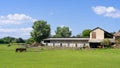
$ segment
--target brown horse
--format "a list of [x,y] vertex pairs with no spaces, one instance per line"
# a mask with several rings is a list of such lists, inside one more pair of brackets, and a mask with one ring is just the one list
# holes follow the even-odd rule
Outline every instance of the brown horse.
[[21,52],[25,51],[26,53],[27,49],[25,48],[16,48],[16,52]]

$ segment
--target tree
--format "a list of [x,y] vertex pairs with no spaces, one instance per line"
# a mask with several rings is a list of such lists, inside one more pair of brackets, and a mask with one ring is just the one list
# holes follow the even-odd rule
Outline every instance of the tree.
[[111,47],[111,41],[108,39],[104,39],[103,42],[102,40],[100,44],[104,47],[104,46],[109,47]]
[[16,38],[8,36],[0,39],[0,43],[6,44],[15,43],[24,43],[26,41],[24,39],[20,38]]
[[6,43],[10,43],[14,40],[16,39],[13,37],[8,37],[10,36],[2,38],[3,42]]
[[41,43],[42,40],[48,37],[49,37],[50,33],[50,26],[51,25],[47,24],[47,22],[43,20],[38,20],[40,21],[35,21],[32,27],[33,29],[31,33],[32,38],[36,41],[34,42]]
[[120,32],[120,30],[117,31]]
[[4,40],[2,39],[0,39],[0,44],[4,44]]
[[84,29],[86,30],[83,30],[82,35],[82,37],[90,37],[90,31],[92,30],[88,29]]
[[26,40],[26,44],[31,44],[35,42],[33,38],[30,38]]
[[20,38],[16,39],[16,42],[19,43],[25,43],[25,40],[21,39],[23,38]]
[[75,38],[77,37],[73,35],[72,37],[71,35],[71,38]]
[[120,44],[120,38],[119,38],[115,40],[115,43],[118,47]]
[[81,34],[77,34],[76,37],[76,38],[80,38],[81,36]]
[[56,35],[53,36],[56,37],[60,37],[58,38],[66,37],[64,38],[69,37],[71,36],[71,32],[69,28],[69,27],[64,26],[62,27],[57,27],[57,30],[55,31]]

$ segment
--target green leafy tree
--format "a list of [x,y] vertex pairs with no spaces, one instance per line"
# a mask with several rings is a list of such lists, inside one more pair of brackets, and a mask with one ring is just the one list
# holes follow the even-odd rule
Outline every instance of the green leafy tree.
[[16,38],[8,36],[0,39],[0,43],[8,44],[13,43],[24,43],[25,42],[24,39],[20,38]]
[[0,44],[4,44],[4,40],[2,39],[0,39]]
[[90,37],[90,31],[92,30],[88,29],[84,29],[86,30],[83,30],[82,35],[82,37]]
[[27,44],[31,44],[35,42],[36,41],[32,38],[28,38],[30,39],[27,39],[25,43]]
[[115,40],[115,43],[118,47],[120,44],[120,38],[118,38]]
[[40,21],[35,21],[32,27],[33,29],[31,33],[32,38],[36,41],[34,42],[41,43],[42,40],[48,37],[49,37],[50,33],[50,26],[51,25],[47,24],[47,22],[43,20],[38,20]]
[[53,37],[61,37],[59,38],[66,37],[70,37],[71,36],[71,32],[69,28],[70,27],[63,26],[65,27],[57,27],[57,30],[55,31],[56,35]]
[[108,39],[104,39],[103,42],[102,40],[100,44],[104,47],[104,46],[107,47],[111,47],[111,41]]
[[9,37],[5,37],[1,39],[5,42],[3,43],[10,43],[14,40],[16,39],[12,37],[7,36]]
[[76,38],[80,38],[81,36],[81,34],[77,34],[76,37]]
[[21,39],[23,38],[20,38],[16,39],[16,42],[19,43],[25,43],[25,40]]
[[73,35],[72,37],[71,35],[71,38],[75,38],[77,37]]

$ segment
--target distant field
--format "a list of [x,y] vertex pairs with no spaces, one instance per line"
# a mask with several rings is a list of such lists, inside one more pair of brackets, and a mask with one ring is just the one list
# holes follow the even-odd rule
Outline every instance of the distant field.
[[120,49],[104,49],[88,50],[76,50],[70,49],[53,50],[42,49],[42,50],[38,48],[34,48],[28,49],[28,52],[16,53],[14,48],[19,47],[14,45],[15,46],[8,47],[5,45],[0,45],[0,68],[120,68]]

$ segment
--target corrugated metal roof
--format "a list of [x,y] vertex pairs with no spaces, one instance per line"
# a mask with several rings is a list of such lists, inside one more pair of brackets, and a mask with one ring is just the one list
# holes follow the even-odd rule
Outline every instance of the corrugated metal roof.
[[48,39],[43,39],[46,40],[89,40],[89,38],[46,38]]
[[[93,43],[96,42],[97,43],[98,41],[98,43],[104,40],[102,39],[91,39],[88,41],[92,43],[93,41]],[[115,42],[115,40],[113,39],[109,39],[111,42]]]

